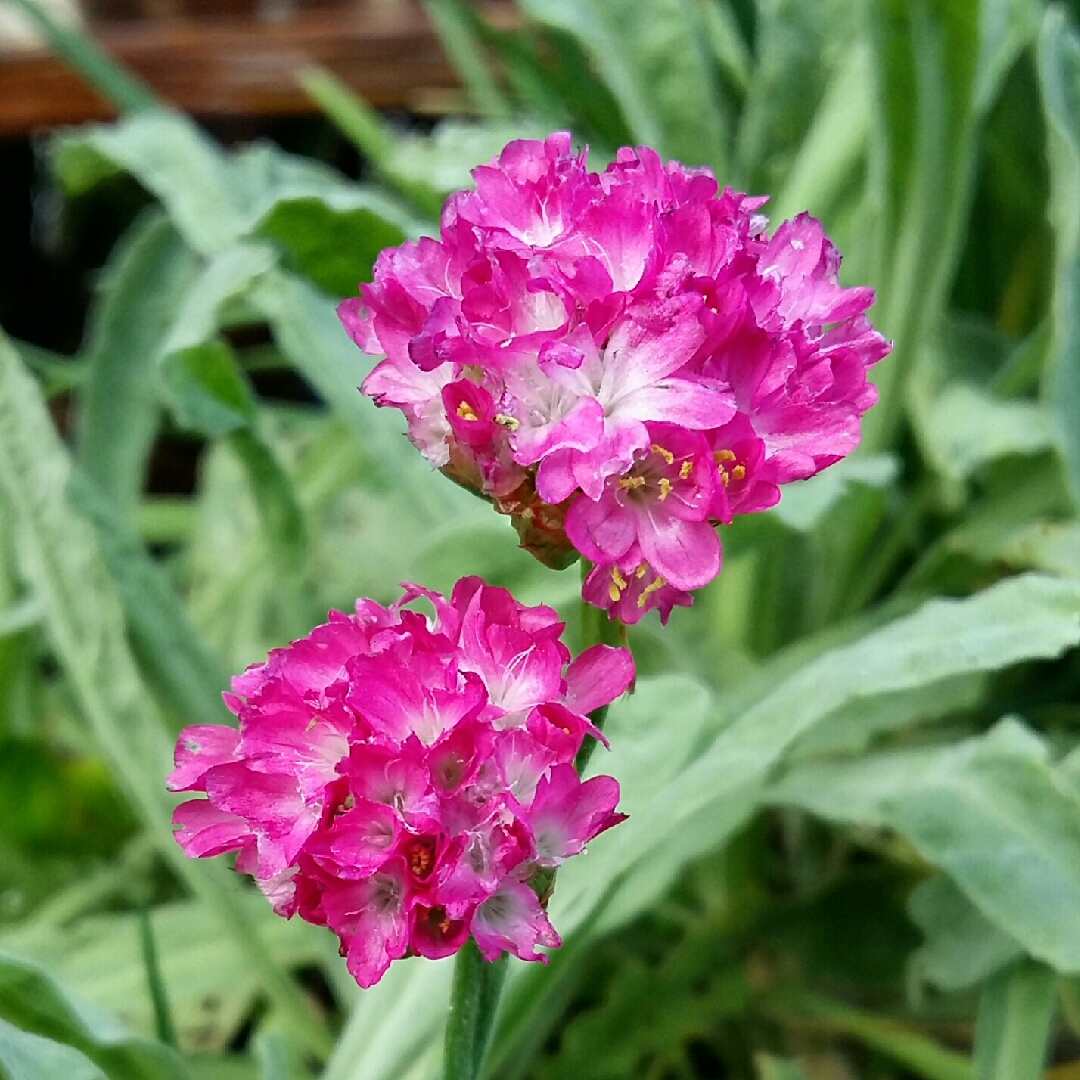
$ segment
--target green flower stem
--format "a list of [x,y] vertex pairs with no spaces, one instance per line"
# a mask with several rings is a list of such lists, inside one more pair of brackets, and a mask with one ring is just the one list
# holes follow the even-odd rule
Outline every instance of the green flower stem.
[[478,1080],[490,1039],[493,1023],[505,976],[507,960],[506,954],[494,962],[485,961],[474,941],[470,939],[460,951],[456,958],[444,1047],[444,1080]]
[[[582,632],[582,652],[596,644],[605,644],[629,648],[628,629],[619,619],[608,616],[606,612],[582,600],[581,626]],[[575,759],[575,767],[580,775],[584,771],[595,749],[597,739],[587,735]],[[602,730],[608,707],[604,706],[590,714],[590,719],[596,728]],[[588,561],[581,559],[581,574],[583,582],[594,566]]]

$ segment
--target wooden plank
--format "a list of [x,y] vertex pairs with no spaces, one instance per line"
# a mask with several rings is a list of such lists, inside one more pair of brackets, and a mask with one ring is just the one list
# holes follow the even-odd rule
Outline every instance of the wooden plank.
[[[330,69],[377,107],[425,111],[454,100],[461,87],[421,7],[413,0],[353,0],[336,8],[303,10],[286,22],[265,22],[252,17],[176,18],[103,23],[92,26],[93,35],[105,49],[144,78],[166,101],[192,114],[204,116],[305,114],[316,111],[294,78],[303,65],[316,62]],[[114,111],[74,73],[50,57],[37,54],[0,55],[0,135],[24,134],[35,129],[111,117]],[[485,13],[504,26],[514,17],[505,2],[486,4]]]

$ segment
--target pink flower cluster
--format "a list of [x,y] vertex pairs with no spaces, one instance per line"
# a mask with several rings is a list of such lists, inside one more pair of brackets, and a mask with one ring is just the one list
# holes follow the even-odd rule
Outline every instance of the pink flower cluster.
[[853,450],[860,439],[860,417],[876,399],[865,372],[891,348],[865,319],[874,291],[837,285],[840,257],[816,220],[804,214],[767,236],[764,201],[718,187],[710,171],[665,164],[652,149],[623,149],[604,173],[590,173],[565,132],[544,140],[511,142],[496,161],[473,171],[477,191],[452,195],[443,211],[440,239],[425,238],[381,253],[372,283],[338,309],[347,331],[365,351],[387,355],[362,386],[377,403],[404,411],[412,440],[433,465],[483,494],[513,519],[525,546],[549,565],[565,565],[581,554],[596,564],[584,587],[585,598],[629,623],[656,607],[664,617],[720,571],[721,549],[714,525],[777,503],[780,484],[809,477]]
[[[505,590],[464,577],[450,597],[408,585],[402,600],[388,608],[366,599],[357,602],[355,616],[333,612],[329,621],[236,678],[226,702],[239,719],[239,729],[212,724],[187,728],[179,738],[169,789],[206,793],[176,808],[177,842],[191,858],[237,851],[236,870],[252,874],[279,914],[330,927],[340,938],[350,972],[364,988],[377,982],[392,960],[411,954],[437,958],[456,952],[471,935],[489,961],[508,951],[527,960],[544,958],[536,946],[559,946],[560,939],[543,911],[551,871],[602,831],[618,823],[619,784],[605,775],[582,782],[572,764],[586,734],[599,735],[586,716],[626,691],[634,675],[628,650],[595,645],[571,663],[555,611],[521,605]],[[404,606],[420,596],[432,602],[433,619]]]

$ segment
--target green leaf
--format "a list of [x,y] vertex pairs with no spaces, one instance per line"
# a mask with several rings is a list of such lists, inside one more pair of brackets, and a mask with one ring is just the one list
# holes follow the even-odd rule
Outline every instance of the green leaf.
[[786,486],[782,499],[770,513],[791,529],[801,532],[812,531],[842,499],[851,485],[860,485],[873,488],[886,488],[894,482],[899,472],[899,462],[893,454],[874,454],[849,457],[808,480]]
[[188,118],[179,113],[161,110],[128,117],[113,125],[85,127],[59,137],[54,144],[54,168],[63,187],[74,195],[114,167],[127,171],[160,200],[173,223],[190,246],[204,256],[213,256],[254,233],[281,203],[314,198],[324,200],[330,209],[344,213],[366,208],[410,232],[413,221],[384,198],[353,185],[331,169],[313,161],[289,155],[268,144],[257,144],[228,155]]
[[821,764],[797,768],[770,789],[767,801],[802,807],[831,820],[893,830],[906,837],[924,859],[946,871],[986,918],[1015,938],[1031,954],[1065,972],[1080,972],[1080,799],[1050,765],[1045,744],[1014,720],[1005,720],[986,735],[951,747],[900,751],[842,764]]
[[222,311],[228,303],[243,296],[257,279],[276,265],[275,253],[267,243],[238,242],[216,253],[201,266],[198,274],[190,283],[159,352],[162,358],[204,344],[213,338],[220,328]]
[[436,30],[447,53],[468,89],[475,105],[483,112],[491,116],[504,117],[510,114],[511,108],[488,67],[476,26],[477,18],[471,9],[457,0],[424,0],[424,8]]
[[[853,57],[838,55],[835,46],[842,28],[850,35],[855,12],[850,0],[820,0],[812,6],[799,0],[765,0],[756,5],[755,51],[756,62],[751,74],[737,139],[737,154],[740,182],[754,190],[773,191],[784,181],[820,105],[828,83],[839,79],[840,59],[850,63]],[[848,115],[856,121],[850,135],[859,140],[859,106],[848,103]],[[847,155],[842,141],[835,147],[838,165]],[[857,90],[857,81],[847,88]],[[860,72],[856,70],[852,74],[856,81]]]
[[821,720],[803,737],[795,743],[788,755],[788,761],[800,761],[815,757],[859,754],[865,752],[875,741],[903,731],[907,728],[957,714],[970,712],[982,703],[989,687],[989,677],[982,673],[966,673],[921,687],[856,700]]
[[183,428],[215,438],[249,427],[254,417],[254,407],[249,387],[238,367],[231,348],[221,342],[214,341],[173,352],[163,359],[161,369],[162,383],[177,423]]
[[[934,600],[910,615],[812,660],[727,724],[712,745],[650,800],[647,809],[593,843],[589,859],[564,867],[552,906],[554,922],[570,931],[618,878],[618,887],[600,925],[617,926],[659,897],[682,867],[727,839],[750,815],[766,779],[792,745],[824,718],[862,699],[914,689],[966,674],[1003,668],[1026,659],[1055,657],[1080,640],[1080,586],[1030,574],[1006,581],[968,600]],[[569,898],[579,888],[571,914]],[[673,702],[660,707],[669,717]]]
[[924,934],[926,940],[910,958],[910,972],[917,983],[929,983],[947,992],[965,990],[980,983],[1022,955],[1022,949],[1016,941],[982,914],[948,876],[938,873],[920,884],[910,896],[908,910],[912,920]]
[[250,299],[271,325],[278,345],[327,403],[352,428],[374,473],[410,510],[410,516],[427,525],[445,521],[455,510],[471,505],[475,500],[438,475],[405,439],[401,417],[397,410],[378,410],[371,401],[362,396],[358,387],[376,361],[362,353],[344,332],[332,301],[299,278],[277,270],[259,279]]
[[1074,503],[1080,506],[1080,406],[1080,38],[1067,24],[1064,9],[1053,5],[1046,13],[1039,38],[1037,54],[1040,87],[1043,100],[1051,183],[1049,215],[1053,230],[1055,250],[1054,287],[1051,314],[1050,360],[1045,371],[1043,397],[1050,413],[1064,461]]
[[883,1019],[809,993],[777,994],[777,1013],[782,1016],[790,1012],[808,1019],[827,1031],[853,1038],[889,1057],[926,1080],[974,1080],[971,1062],[966,1056],[946,1048],[909,1026],[890,1019]]
[[408,178],[397,171],[393,160],[395,140],[390,130],[375,110],[351,90],[349,86],[327,69],[311,65],[300,73],[299,80],[304,89],[335,125],[372,163],[382,181],[405,197],[424,215],[433,219],[438,217],[444,200],[425,178]]
[[1043,1073],[1057,997],[1055,974],[1044,965],[1027,960],[1019,960],[991,979],[984,989],[980,1000],[975,1040],[975,1080],[1039,1080]]
[[[225,1050],[259,1002],[262,991],[259,976],[211,907],[194,899],[154,906],[148,914],[180,1047],[186,1052],[209,1053]],[[77,999],[116,1016],[129,1029],[149,1036],[154,1030],[154,1015],[140,943],[138,913],[103,912],[81,916],[58,926],[33,920],[0,938],[0,947],[38,963]],[[263,897],[253,889],[238,894],[238,908],[263,939],[278,965],[291,968],[320,964],[327,954],[325,932],[302,922],[286,922],[275,915]]]
[[416,1063],[431,1057],[436,1068],[441,1061],[442,1033],[447,1011],[454,964],[449,960],[433,962],[419,959],[395,962],[377,986],[365,991],[354,1008],[321,1080],[399,1080]]
[[574,35],[614,95],[637,142],[652,146],[665,156],[675,157],[691,165],[709,164],[721,178],[727,174],[727,133],[710,68],[707,45],[691,0],[658,0],[646,6],[631,0],[522,0],[521,6],[536,22]]
[[289,589],[305,570],[308,544],[307,524],[290,479],[268,442],[260,436],[256,427],[234,431],[230,438],[231,447],[244,464],[264,529],[278,569],[284,574],[282,589]]
[[965,482],[981,467],[1007,454],[1033,454],[1051,447],[1053,438],[1046,411],[1036,403],[1020,401],[999,401],[979,387],[969,383],[956,382],[936,391],[921,405],[915,425],[921,436],[922,447],[932,465],[947,479],[954,482]]
[[870,9],[879,112],[872,127],[871,156],[872,197],[880,209],[876,280],[880,285],[875,321],[897,341],[893,354],[875,371],[882,399],[866,422],[865,445],[874,450],[891,444],[904,407],[903,388],[914,359],[941,319],[960,250],[971,198],[978,135],[1003,79],[1025,41],[1024,26],[1030,28],[1036,0],[924,0],[910,5],[906,0],[875,0]]
[[87,725],[125,794],[175,871],[213,910],[234,935],[275,1003],[301,1027],[315,1052],[325,1049],[326,1041],[295,985],[274,963],[236,905],[235,893],[222,866],[188,861],[173,840],[171,824],[172,800],[164,790],[164,780],[171,767],[172,741],[155,704],[140,679],[127,644],[123,611],[90,523],[72,510],[65,497],[71,466],[35,384],[6,340],[0,337],[0,490],[14,512],[20,572],[45,605],[45,624]]
[[78,394],[79,416],[77,447],[80,464],[125,515],[133,512],[142,489],[147,458],[157,430],[159,409],[156,394],[156,362],[159,350],[198,271],[198,260],[163,214],[155,210],[142,214],[114,251],[98,289],[98,299],[92,309],[87,350],[88,374]]
[[35,1035],[23,1032],[0,1019],[0,1070],[6,1080],[53,1080],[61,1075],[68,1080],[111,1080],[86,1057],[70,1047]]
[[401,244],[407,237],[401,225],[377,210],[362,206],[337,210],[329,200],[312,197],[279,202],[255,228],[255,235],[274,241],[287,251],[290,268],[304,274],[332,297],[354,296],[360,282],[371,280],[376,256],[385,248]]
[[18,634],[41,622],[44,614],[43,606],[37,597],[31,594],[0,611],[0,638]]
[[755,1056],[755,1064],[758,1074],[758,1080],[807,1080],[806,1074],[797,1062],[778,1058],[771,1055],[762,1053]]
[[[148,1039],[132,1036],[112,1017],[76,1005],[66,997],[55,982],[34,965],[5,953],[0,953],[0,1020],[55,1044],[62,1044],[78,1052],[101,1069],[109,1080],[187,1080],[188,1074],[180,1058],[168,1048]],[[53,1078],[67,1073],[42,1073]]]
[[86,474],[76,470],[67,488],[72,504],[95,525],[102,553],[124,607],[132,646],[139,661],[182,724],[226,722],[231,718],[220,696],[227,683],[227,673],[206,645],[164,569],[148,554],[137,532]]
[[828,215],[865,158],[873,120],[869,50],[865,41],[858,41],[836,68],[824,90],[819,107],[787,169],[783,185],[776,198],[768,207],[769,216],[778,221],[789,219],[806,210],[820,217]]
[[28,16],[43,34],[50,47],[64,60],[72,66],[104,97],[120,109],[133,111],[153,109],[161,104],[151,88],[125,67],[117,63],[87,34],[71,29],[57,21],[46,7],[35,0],[14,0],[15,4]]

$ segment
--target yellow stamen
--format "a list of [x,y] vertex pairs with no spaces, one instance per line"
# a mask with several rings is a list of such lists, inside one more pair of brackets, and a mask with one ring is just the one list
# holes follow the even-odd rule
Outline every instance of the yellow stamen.
[[679,475],[681,479],[687,479],[691,474],[693,467],[693,463],[690,459],[683,462],[680,468]]
[[633,490],[641,487],[646,484],[646,479],[641,476],[622,477],[618,482],[618,486],[623,489]]
[[650,449],[653,452],[661,456],[669,466],[674,464],[674,454],[670,451],[657,444],[652,444]]
[[731,473],[733,480],[740,481],[744,479],[746,475],[746,467],[740,464],[733,469]]
[[662,577],[658,577],[644,588],[637,601],[637,605],[640,609],[644,607],[650,594],[664,587],[667,583]]
[[722,449],[714,453],[714,458],[718,463],[722,461],[734,461],[737,459],[737,455],[733,451],[726,449]]
[[672,483],[667,477],[661,477],[659,481],[660,489],[661,492],[659,498],[660,501],[664,501],[670,494],[672,489]]
[[478,420],[477,414],[466,401],[462,401],[457,408],[456,412],[459,417],[465,420],[474,422]]
[[648,571],[648,563],[642,562],[636,569],[635,574],[636,578],[640,579],[644,577]]
[[721,466],[719,469],[719,474],[724,487],[726,488],[730,484],[731,478],[730,474]]
[[511,431],[516,431],[520,426],[520,422],[515,418],[506,414],[495,414],[494,421],[498,424],[507,428]]
[[609,596],[612,602],[618,602],[622,592],[627,588],[627,582],[617,566],[612,568],[612,581],[609,587]]

